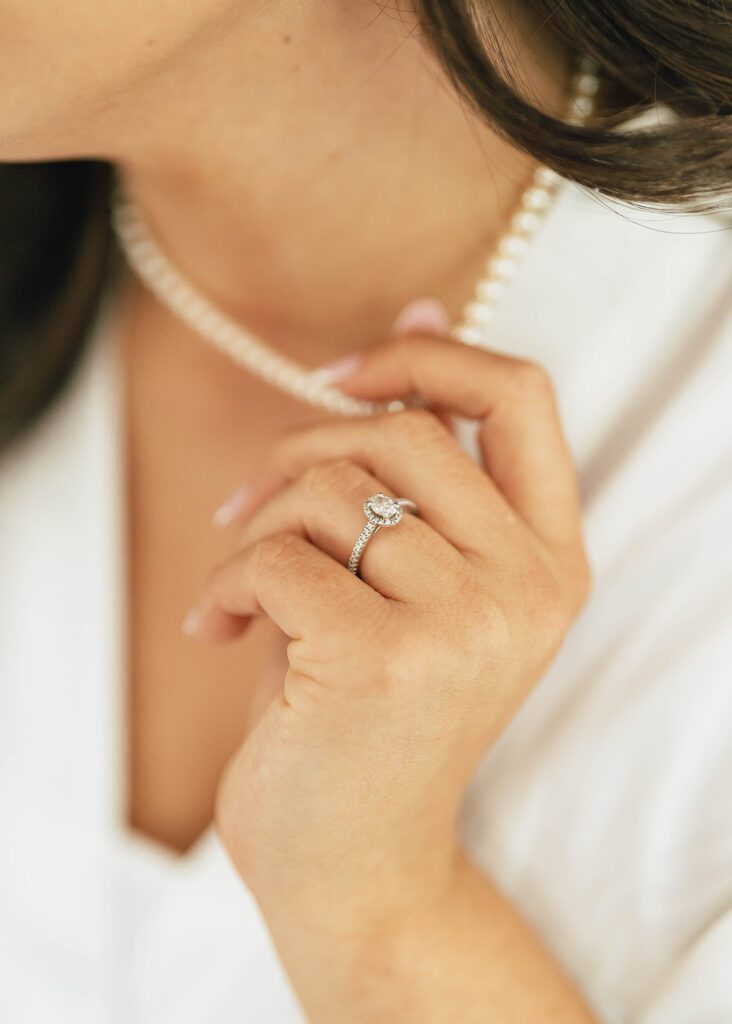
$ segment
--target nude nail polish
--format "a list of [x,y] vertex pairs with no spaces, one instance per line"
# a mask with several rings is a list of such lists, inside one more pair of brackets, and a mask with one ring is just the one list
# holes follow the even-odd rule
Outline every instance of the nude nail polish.
[[245,483],[235,491],[217,508],[213,514],[212,521],[213,525],[223,528],[234,522],[245,510],[253,489],[251,485]]
[[320,383],[326,385],[332,384],[349,376],[357,367],[362,362],[363,356],[359,353],[354,353],[333,361],[322,366],[313,371],[312,377]]
[[408,303],[397,316],[392,326],[392,334],[428,333],[442,335],[448,332],[450,328],[450,317],[445,307],[438,299],[426,297],[416,299]]

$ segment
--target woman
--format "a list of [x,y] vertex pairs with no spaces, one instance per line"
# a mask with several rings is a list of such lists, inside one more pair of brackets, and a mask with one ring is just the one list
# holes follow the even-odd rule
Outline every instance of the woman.
[[[207,0],[99,7],[10,0],[3,5],[2,181],[2,549],[0,970],[6,1019],[21,1021],[628,1022],[706,1024],[732,1019],[732,816],[729,794],[732,642],[730,409],[732,253],[722,213],[732,177],[732,25],[721,1],[497,5],[423,0],[410,10],[359,1],[262,4]],[[109,244],[110,198],[120,245]]]

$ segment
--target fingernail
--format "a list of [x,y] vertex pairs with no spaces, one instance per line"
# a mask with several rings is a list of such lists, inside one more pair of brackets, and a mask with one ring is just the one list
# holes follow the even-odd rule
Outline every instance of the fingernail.
[[195,636],[198,632],[201,622],[200,614],[197,608],[193,607],[187,614],[182,622],[181,629],[183,633],[189,636]]
[[425,332],[440,335],[448,333],[450,328],[450,319],[447,309],[438,299],[426,297],[414,300],[405,305],[396,318],[391,328],[392,334],[404,334]]
[[252,486],[248,484],[244,484],[231,494],[214,512],[212,518],[213,525],[220,527],[225,527],[231,524],[245,509],[253,490]]
[[359,353],[348,355],[323,365],[312,372],[311,376],[322,384],[328,385],[346,378],[352,373],[363,360],[363,355]]

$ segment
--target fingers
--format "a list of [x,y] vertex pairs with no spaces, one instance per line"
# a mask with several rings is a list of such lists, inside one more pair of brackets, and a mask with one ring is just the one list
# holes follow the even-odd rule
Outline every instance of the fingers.
[[201,639],[217,642],[232,640],[241,634],[251,617],[265,614],[291,639],[328,637],[339,633],[350,620],[378,613],[378,606],[384,604],[384,598],[374,590],[300,536],[283,533],[268,535],[224,562],[213,571],[203,596],[195,607],[191,632]]
[[249,502],[249,510],[254,510],[278,490],[322,462],[347,460],[362,466],[374,477],[383,482],[383,489],[392,496],[408,498],[418,503],[421,519],[461,551],[480,550],[495,529],[496,523],[503,523],[511,510],[489,478],[436,417],[423,409],[335,423],[329,422],[292,434],[279,444],[272,455],[270,469],[259,483]]
[[486,469],[508,501],[546,542],[567,542],[578,535],[580,515],[580,501],[574,465],[561,428],[559,413],[549,378],[536,364],[466,346],[451,339],[414,335],[404,336],[374,350],[338,386],[354,397],[377,399],[419,394],[428,404],[481,422],[480,439]]
[[[243,546],[254,544],[270,534],[288,533],[304,537],[342,565],[346,565],[357,538],[366,521],[363,510],[364,501],[371,495],[385,490],[384,484],[361,466],[344,459],[316,463],[291,485],[279,491],[255,512],[237,535],[237,541]],[[417,602],[421,596],[434,594],[436,579],[452,580],[465,564],[462,556],[425,522],[406,511],[395,527],[383,527],[371,538],[362,554],[359,572],[364,580],[386,597],[402,601]]]

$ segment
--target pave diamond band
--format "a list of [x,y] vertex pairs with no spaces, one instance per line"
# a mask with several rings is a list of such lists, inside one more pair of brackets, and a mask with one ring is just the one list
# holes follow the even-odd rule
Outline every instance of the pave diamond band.
[[357,576],[360,561],[363,551],[371,537],[383,526],[388,527],[397,525],[401,520],[405,509],[413,513],[417,514],[417,505],[409,499],[396,499],[380,492],[369,497],[364,504],[363,508],[367,521],[360,533],[355,543],[347,565],[349,571]]

